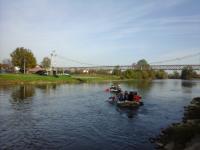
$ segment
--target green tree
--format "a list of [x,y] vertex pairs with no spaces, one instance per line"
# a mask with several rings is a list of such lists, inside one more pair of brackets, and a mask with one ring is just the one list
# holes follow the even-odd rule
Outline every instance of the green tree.
[[123,72],[123,77],[129,79],[134,78],[134,70],[130,69],[127,69],[127,70]]
[[188,66],[190,67],[184,67],[181,72],[181,79],[189,80],[193,78],[194,72],[192,68],[193,67]]
[[42,67],[44,67],[46,69],[50,68],[51,64],[51,59],[47,57],[44,57],[41,63]]
[[179,79],[180,77],[180,75],[178,71],[173,71],[173,73],[169,75],[169,78],[175,79]]
[[155,75],[155,71],[154,70],[150,70],[148,71],[149,75],[149,79],[155,79],[156,78]]
[[96,70],[96,74],[100,74],[104,75],[108,74],[109,70],[99,69],[100,70]]
[[28,68],[32,68],[36,66],[36,59],[31,51],[32,50],[27,49],[23,47],[18,47],[20,48],[16,48],[10,55],[12,60],[12,64],[15,66],[19,66],[22,72],[23,70],[24,72],[24,66],[26,71],[27,69]]
[[148,63],[145,59],[142,59],[138,61],[137,64],[137,69],[140,70],[149,70],[150,69],[150,65]]
[[142,74],[142,79],[149,79],[149,75],[148,71],[145,70],[141,72]]
[[155,75],[157,79],[166,79],[168,77],[167,73],[163,70],[160,70],[156,71]]
[[113,75],[121,76],[119,75],[121,75],[121,71],[120,66],[115,66],[115,68],[113,70]]

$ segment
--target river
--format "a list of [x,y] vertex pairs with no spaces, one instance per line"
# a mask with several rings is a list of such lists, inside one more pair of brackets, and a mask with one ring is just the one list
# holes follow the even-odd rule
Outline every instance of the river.
[[154,145],[149,142],[149,138],[153,137],[159,133],[161,128],[165,128],[171,123],[180,121],[183,116],[184,106],[188,105],[192,98],[196,96],[200,96],[200,80],[189,81],[175,80],[155,80],[150,82],[146,81],[141,81],[121,82],[120,84],[123,90],[137,90],[142,96],[144,105],[136,109],[121,109],[107,102],[110,93],[105,92],[105,89],[109,87],[111,83],[72,84],[63,84],[59,85],[53,84],[31,85],[20,85],[0,86],[0,149],[6,149],[19,150],[26,149],[35,150],[39,149],[82,150],[111,150],[132,149],[136,150],[145,149],[149,150],[154,149]]

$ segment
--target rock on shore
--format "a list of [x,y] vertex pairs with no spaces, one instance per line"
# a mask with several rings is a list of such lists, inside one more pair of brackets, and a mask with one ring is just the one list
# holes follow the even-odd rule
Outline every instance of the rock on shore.
[[161,131],[160,135],[155,139],[156,148],[158,149],[165,150],[200,150],[200,97],[194,97],[189,106],[185,107],[184,118],[183,116],[183,121],[180,123],[173,124],[167,128]]

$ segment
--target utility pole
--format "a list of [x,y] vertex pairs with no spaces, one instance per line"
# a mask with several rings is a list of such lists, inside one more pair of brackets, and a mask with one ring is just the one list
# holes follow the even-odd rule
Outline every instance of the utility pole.
[[24,59],[24,75],[26,72],[25,64],[26,66],[25,62],[26,64],[25,59],[24,57]]
[[55,66],[56,76],[58,71],[57,69],[55,59],[56,61],[56,56],[58,55],[54,54],[54,59],[55,57],[54,62],[54,68]]
[[51,71],[50,69],[51,75],[53,75],[53,57],[55,57],[56,56],[55,51],[56,50],[53,50],[50,55],[51,55],[51,60],[50,67]]
[[50,62],[50,75],[54,74],[53,73],[52,66],[52,61],[53,53],[49,54],[51,55]]

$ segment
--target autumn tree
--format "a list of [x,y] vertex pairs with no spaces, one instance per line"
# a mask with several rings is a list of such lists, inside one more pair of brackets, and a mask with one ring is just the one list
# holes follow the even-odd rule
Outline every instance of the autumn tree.
[[35,59],[34,55],[31,50],[27,49],[23,47],[19,47],[17,48],[10,54],[12,62],[13,65],[16,66],[20,67],[20,70],[25,72],[25,70],[29,69],[27,68],[32,68],[36,66],[36,57]]

